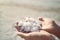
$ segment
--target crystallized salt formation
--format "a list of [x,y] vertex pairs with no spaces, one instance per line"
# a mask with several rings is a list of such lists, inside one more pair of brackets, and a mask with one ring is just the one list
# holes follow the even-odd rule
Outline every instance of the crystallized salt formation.
[[41,28],[40,23],[39,21],[34,19],[34,18],[27,17],[27,19],[26,17],[24,21],[19,21],[18,27],[19,26],[21,32],[27,33],[32,32],[39,32]]

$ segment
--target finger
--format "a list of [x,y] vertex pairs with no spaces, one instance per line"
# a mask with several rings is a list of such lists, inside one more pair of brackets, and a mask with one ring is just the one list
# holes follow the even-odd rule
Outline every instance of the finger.
[[20,31],[21,26],[18,21],[15,23],[15,28],[16,28],[19,33]]
[[40,20],[38,21],[43,21],[45,20],[41,17],[37,18]]
[[42,27],[42,23],[40,23],[41,28]]
[[45,20],[41,17],[38,18],[40,22],[40,26],[42,27],[42,25],[44,21]]
[[29,35],[25,33],[19,32],[18,31],[17,35],[25,39],[28,38]]
[[19,28],[18,27],[19,22],[16,22],[15,24],[15,28]]

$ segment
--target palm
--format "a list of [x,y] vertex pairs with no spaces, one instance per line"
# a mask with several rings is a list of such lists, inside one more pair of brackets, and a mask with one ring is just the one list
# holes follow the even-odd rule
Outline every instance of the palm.
[[49,29],[53,28],[52,25],[53,27],[53,23],[54,21],[49,19],[45,19],[42,23],[42,28],[45,29]]
[[28,33],[27,34],[19,32],[18,35],[25,39],[26,40],[53,40],[53,38],[50,33],[49,33],[45,31],[41,30],[40,32],[36,32]]
[[43,30],[47,31],[51,33],[53,32],[53,29],[54,31],[57,27],[57,24],[52,20],[48,18],[39,18],[40,22],[41,20],[42,30]]

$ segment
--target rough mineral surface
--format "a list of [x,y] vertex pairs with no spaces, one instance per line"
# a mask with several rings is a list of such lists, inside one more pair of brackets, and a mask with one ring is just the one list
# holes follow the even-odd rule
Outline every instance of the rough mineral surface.
[[27,19],[26,17],[24,21],[19,21],[19,24],[18,25],[20,29],[20,31],[26,33],[33,32],[37,31],[36,32],[40,31],[41,28],[40,23],[39,21],[34,19],[34,18],[27,17]]

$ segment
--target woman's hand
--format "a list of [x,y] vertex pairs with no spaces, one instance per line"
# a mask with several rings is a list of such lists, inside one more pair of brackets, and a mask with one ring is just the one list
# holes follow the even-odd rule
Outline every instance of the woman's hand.
[[54,39],[51,34],[45,31],[41,30],[40,32],[36,32],[26,33],[18,32],[18,34],[17,35],[25,39],[26,40],[54,40]]
[[41,23],[40,25],[42,26],[42,30],[44,30],[57,36],[60,38],[60,27],[56,24],[54,20],[47,18],[42,18],[40,17],[39,19]]

